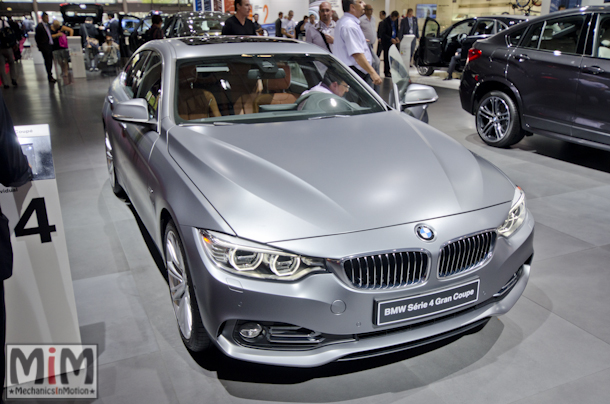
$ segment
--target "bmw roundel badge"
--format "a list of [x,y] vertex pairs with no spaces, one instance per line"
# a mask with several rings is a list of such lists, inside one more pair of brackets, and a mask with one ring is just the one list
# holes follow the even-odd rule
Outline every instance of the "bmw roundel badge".
[[415,229],[416,235],[421,239],[424,241],[430,241],[434,240],[435,236],[434,230],[430,227],[426,225],[417,225]]

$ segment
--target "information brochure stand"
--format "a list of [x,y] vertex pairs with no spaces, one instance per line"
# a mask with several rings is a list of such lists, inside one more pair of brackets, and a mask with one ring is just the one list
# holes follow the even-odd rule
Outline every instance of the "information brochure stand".
[[81,40],[81,36],[71,36],[67,37],[68,41],[68,49],[69,49],[72,68],[73,78],[86,78],[86,68],[84,60],[83,49]]
[[14,256],[13,276],[4,282],[6,305],[6,344],[80,344],[81,340],[63,223],[53,162],[49,129],[48,125],[15,126],[22,149],[32,167],[33,181],[18,188],[6,188],[0,185],[0,203],[4,214],[8,217]]
[[416,35],[410,34],[403,36],[403,39],[400,43],[400,53],[402,57],[404,63],[407,68],[408,69],[411,64],[411,45],[415,36]]

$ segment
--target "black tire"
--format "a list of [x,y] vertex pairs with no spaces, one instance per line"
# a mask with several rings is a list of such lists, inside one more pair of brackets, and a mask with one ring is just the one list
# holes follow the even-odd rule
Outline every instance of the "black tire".
[[107,164],[109,175],[109,179],[112,190],[115,195],[119,197],[125,197],[125,193],[123,189],[119,183],[114,162],[114,156],[112,146],[109,137],[108,133],[106,131],[105,136],[105,142],[106,152]]
[[431,76],[434,72],[434,68],[430,66],[422,66],[418,64],[416,64],[416,66],[418,73],[422,76]]
[[517,143],[524,137],[525,133],[521,128],[519,111],[513,99],[505,93],[501,91],[491,91],[483,96],[476,108],[475,115],[475,121],[478,133],[481,139],[488,145],[501,148],[505,148]]
[[164,234],[164,254],[171,297],[179,331],[184,344],[191,352],[200,352],[211,348],[211,340],[202,322],[192,281],[191,275],[186,258],[182,241],[174,223],[170,220],[166,226]]

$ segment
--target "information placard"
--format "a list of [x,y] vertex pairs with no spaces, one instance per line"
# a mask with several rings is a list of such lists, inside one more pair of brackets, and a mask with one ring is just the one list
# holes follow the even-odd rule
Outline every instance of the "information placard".
[[80,344],[81,341],[64,229],[53,162],[49,129],[48,125],[15,126],[22,149],[27,157],[33,172],[33,181],[18,188],[7,188],[0,186],[0,202],[3,212],[9,220],[14,257],[13,276],[4,282],[6,305],[6,344]]

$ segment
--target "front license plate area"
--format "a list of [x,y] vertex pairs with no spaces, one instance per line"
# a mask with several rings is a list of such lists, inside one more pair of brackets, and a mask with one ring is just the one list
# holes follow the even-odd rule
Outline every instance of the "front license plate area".
[[478,300],[480,280],[468,282],[468,283],[439,291],[405,298],[382,301],[376,301],[376,325],[384,325],[411,320],[427,317],[447,311],[476,302]]

